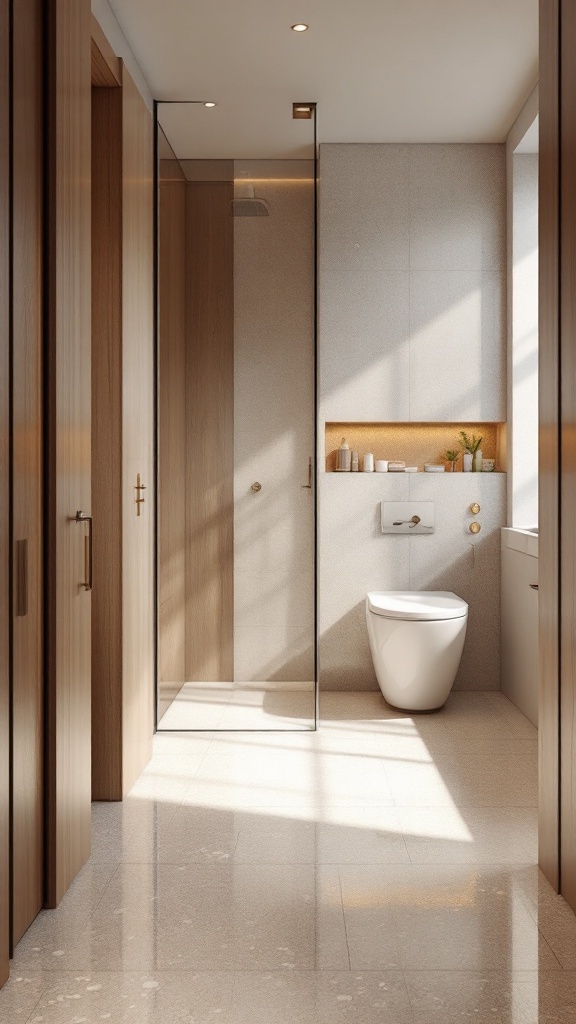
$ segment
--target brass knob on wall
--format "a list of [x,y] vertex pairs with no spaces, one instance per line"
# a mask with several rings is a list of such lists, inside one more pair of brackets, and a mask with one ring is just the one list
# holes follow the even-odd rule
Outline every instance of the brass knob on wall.
[[472,522],[469,526],[469,531],[473,534],[477,534],[479,533],[481,529],[481,525],[477,522]]
[[475,502],[471,504],[470,509],[470,513],[473,515],[477,515],[481,510],[481,509],[480,505],[476,502]]
[[251,486],[251,490],[255,493],[259,492],[262,488],[262,485],[258,482],[254,482]]

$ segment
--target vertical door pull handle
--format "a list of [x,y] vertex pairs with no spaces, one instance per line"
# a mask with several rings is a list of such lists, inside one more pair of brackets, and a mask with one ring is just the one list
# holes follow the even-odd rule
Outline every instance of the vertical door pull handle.
[[25,617],[28,613],[28,541],[26,539],[16,541],[16,617]]
[[85,538],[85,579],[82,585],[86,591],[91,591],[93,584],[93,534],[92,527],[93,523],[92,516],[81,511],[76,511],[75,523],[88,523],[88,534]]
[[312,482],[313,478],[312,473],[313,473],[312,468],[312,457],[310,457],[308,464],[308,483],[305,485],[301,485],[301,489],[312,489]]

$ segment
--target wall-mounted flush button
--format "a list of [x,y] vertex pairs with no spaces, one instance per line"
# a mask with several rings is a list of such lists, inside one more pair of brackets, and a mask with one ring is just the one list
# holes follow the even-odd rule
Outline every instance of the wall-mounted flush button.
[[481,525],[477,522],[472,522],[469,526],[469,531],[473,534],[478,534],[481,530]]
[[471,504],[470,509],[470,513],[473,515],[477,515],[481,510],[481,509],[480,505],[476,502],[475,502]]

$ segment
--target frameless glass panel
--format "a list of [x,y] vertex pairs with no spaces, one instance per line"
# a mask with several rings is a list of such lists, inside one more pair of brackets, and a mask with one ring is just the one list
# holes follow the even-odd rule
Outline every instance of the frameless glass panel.
[[314,118],[294,120],[290,108],[283,131],[276,126],[270,143],[263,137],[244,142],[234,127],[202,104],[161,104],[158,108],[158,724],[160,730],[305,730],[315,726],[315,285],[315,163]]

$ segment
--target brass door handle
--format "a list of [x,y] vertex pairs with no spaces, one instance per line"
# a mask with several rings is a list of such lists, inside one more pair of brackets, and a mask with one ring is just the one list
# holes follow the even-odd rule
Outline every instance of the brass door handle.
[[81,511],[76,511],[75,523],[88,523],[88,534],[85,538],[85,579],[82,585],[86,591],[91,591],[93,584],[93,533],[92,529],[93,521],[92,516]]
[[141,514],[141,505],[145,502],[145,498],[142,496],[141,492],[146,489],[146,486],[141,483],[141,475],[139,472],[137,475],[137,484],[135,485],[135,489],[137,492],[137,497],[135,498],[135,502],[137,509],[137,516],[139,517]]

